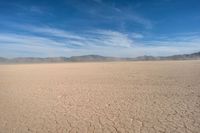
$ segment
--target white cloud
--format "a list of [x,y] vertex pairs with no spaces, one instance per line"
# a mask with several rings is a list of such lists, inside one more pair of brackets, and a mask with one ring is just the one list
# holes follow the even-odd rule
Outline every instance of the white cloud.
[[131,47],[133,44],[133,40],[129,39],[127,34],[124,34],[116,31],[106,30],[98,30],[91,32],[94,33],[95,37],[97,37],[96,39],[92,39],[94,43],[98,44],[98,45],[109,46],[127,47]]
[[153,27],[152,21],[150,21],[150,20],[135,14],[131,15],[129,15],[128,18],[129,19],[134,21],[142,25],[147,29],[152,29]]
[[131,35],[130,36],[136,39],[141,39],[145,37],[141,34],[139,33],[138,33],[131,33]]
[[48,38],[41,37],[30,35],[25,35],[9,34],[2,34],[1,32],[0,37],[0,43],[8,43],[13,44],[11,43],[20,44],[28,45],[37,46],[56,46],[60,47],[61,46],[65,46],[65,44],[58,42],[55,41]]
[[[27,31],[22,34],[0,33],[0,46],[2,51],[5,51],[1,52],[0,56],[6,55],[15,56],[23,56],[24,54],[19,52],[22,51],[26,51],[26,55],[31,56],[35,56],[34,53],[38,56],[40,55],[43,56],[68,56],[82,54],[80,53],[86,54],[92,52],[93,52],[101,54],[102,53],[102,49],[117,49],[131,47],[133,41],[129,39],[127,35],[116,31],[98,30],[85,32],[85,34],[77,34],[71,32],[67,32],[63,30],[52,28],[46,28],[26,27],[26,28],[22,30],[26,30]],[[29,53],[30,55],[27,54]]]
[[[27,56],[35,56],[31,53],[37,53],[38,56],[47,56],[56,55],[51,53],[55,53],[59,54],[59,52],[57,52],[61,50],[64,51],[70,51],[70,49],[66,47],[65,48],[65,44],[61,42],[57,42],[48,38],[39,37],[31,35],[25,35],[7,34],[2,34],[1,32],[0,37],[0,45],[2,52],[1,51],[1,56],[6,56],[4,55],[13,56],[19,56],[23,55],[23,51],[27,53]],[[19,52],[22,51],[21,53]]]
[[[83,11],[85,12],[99,20],[99,22],[106,22],[111,24],[116,23],[121,24],[119,23],[123,23],[126,25],[127,22],[131,23],[135,23],[141,25],[142,28],[147,29],[152,29],[154,25],[153,21],[150,19],[146,17],[138,12],[135,11],[133,7],[132,9],[131,6],[125,7],[122,6],[124,5],[119,6],[114,2],[104,2],[101,0],[92,0],[94,1],[101,4],[96,5],[96,7],[94,4],[94,7],[90,7],[89,9]],[[78,4],[77,8],[82,11],[82,7],[81,9],[79,5]],[[87,6],[83,4],[83,5],[87,7]]]
[[85,38],[75,34],[71,32],[69,32],[62,30],[54,28],[46,27],[38,27],[28,26],[29,31],[31,29],[32,32],[36,32],[45,34],[53,36],[66,38],[71,39],[73,39],[84,40]]
[[31,27],[27,27],[23,30],[27,30],[22,34],[0,33],[0,47],[1,49],[0,56],[68,56],[88,54],[98,54],[107,56],[130,57],[146,55],[152,55],[156,56],[165,55],[180,54],[194,52],[200,49],[200,34],[182,35],[176,36],[172,38],[169,36],[158,39],[152,39],[148,41],[144,41],[144,36],[138,33],[134,33],[128,34],[116,31],[110,30],[100,30],[87,31],[80,33],[75,33],[59,29],[47,27],[43,28],[36,27],[32,28]]
[[[31,32],[40,33],[43,35],[45,35],[51,38],[53,36],[60,38],[63,43],[82,46],[87,46],[94,47],[99,46],[97,47],[105,46],[109,47],[107,46],[124,47],[131,47],[129,46],[133,45],[133,40],[128,37],[128,34],[125,34],[120,32],[109,30],[99,30],[87,31],[82,33],[78,33],[68,32],[64,30],[48,27],[43,27],[25,26],[19,26],[22,28],[26,30],[30,30]],[[136,35],[139,37],[139,34]]]

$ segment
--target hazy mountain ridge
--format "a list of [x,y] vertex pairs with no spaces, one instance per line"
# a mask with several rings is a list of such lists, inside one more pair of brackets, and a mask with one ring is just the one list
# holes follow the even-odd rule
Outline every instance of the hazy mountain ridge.
[[177,55],[170,56],[166,57],[162,57],[164,58],[167,58],[176,60],[187,59],[200,59],[200,52],[196,52],[196,53],[189,54]]
[[69,57],[49,57],[45,58],[37,57],[22,57],[7,59],[9,58],[0,57],[0,63],[37,63],[54,62],[81,62],[98,61],[137,61],[158,60],[187,60],[200,59],[200,52],[196,52],[198,53],[187,54],[179,55],[166,56],[164,57],[150,56],[141,56],[133,58],[125,58],[111,57],[96,55],[88,55],[78,56],[74,56],[67,58]]

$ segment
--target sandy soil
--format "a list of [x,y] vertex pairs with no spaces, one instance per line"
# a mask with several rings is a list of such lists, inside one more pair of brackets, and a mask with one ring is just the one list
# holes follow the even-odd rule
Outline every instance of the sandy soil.
[[131,133],[153,133],[157,132],[188,133],[200,133],[200,61],[156,61],[154,62],[119,62],[97,63],[74,63],[52,64],[0,65],[0,133],[66,133],[70,132],[89,133],[107,132],[120,133],[130,132]]

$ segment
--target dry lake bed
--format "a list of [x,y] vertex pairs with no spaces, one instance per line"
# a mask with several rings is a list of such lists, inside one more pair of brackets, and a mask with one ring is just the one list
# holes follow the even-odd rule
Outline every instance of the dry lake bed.
[[114,62],[72,63],[38,64],[20,64],[0,65],[0,133],[76,133],[74,132],[83,133],[200,133],[200,61],[148,61],[144,62]]

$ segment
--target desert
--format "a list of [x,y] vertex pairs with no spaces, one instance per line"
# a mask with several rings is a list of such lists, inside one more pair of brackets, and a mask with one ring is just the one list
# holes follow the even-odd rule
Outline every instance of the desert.
[[144,61],[130,62],[126,61],[122,62],[101,62],[67,63],[21,64],[0,64],[0,133],[45,133],[110,133],[199,133],[200,128],[200,60],[191,61]]

